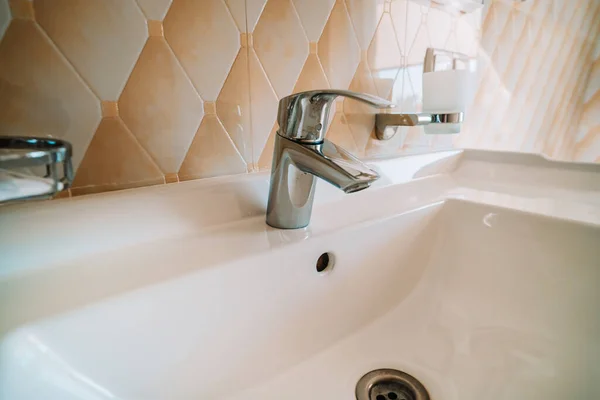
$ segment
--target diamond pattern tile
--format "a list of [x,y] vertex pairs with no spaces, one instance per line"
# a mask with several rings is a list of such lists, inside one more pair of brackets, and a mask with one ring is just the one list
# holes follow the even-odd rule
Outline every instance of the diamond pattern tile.
[[203,105],[201,100],[163,38],[151,37],[147,42],[119,100],[119,113],[122,119],[160,167],[163,173],[176,173],[180,166],[199,126],[203,115]]
[[367,53],[369,67],[373,75],[379,96],[386,98],[388,97],[394,82],[398,73],[404,66],[404,59],[400,44],[398,43],[390,14],[386,13],[382,17],[378,27],[372,40]]
[[258,170],[267,170],[271,168],[273,152],[274,150],[274,142],[276,133],[279,125],[275,122],[269,134],[267,142],[266,142],[258,161]]
[[146,17],[150,20],[163,20],[173,0],[136,0]]
[[[369,48],[373,36],[383,14],[384,8],[385,0],[345,0],[348,11],[361,49],[365,50]],[[395,38],[395,34],[393,34],[394,40]]]
[[21,19],[33,21],[35,20],[35,13],[32,0],[9,0],[10,13],[13,19]]
[[34,4],[36,20],[93,90],[103,100],[117,100],[136,61],[147,38],[147,30],[145,18],[134,0],[104,0],[100,1],[78,0],[35,0]]
[[332,11],[318,44],[318,54],[326,75],[332,88],[341,89],[347,89],[358,65],[360,61],[360,48],[356,39],[346,7],[342,0],[337,0]]
[[158,167],[119,118],[114,117],[102,119],[86,152],[73,184],[73,193],[78,194],[91,193],[137,186],[142,186],[163,183],[163,174]]
[[293,0],[295,6],[307,36],[310,42],[317,42],[319,39],[327,22],[329,16],[336,0]]
[[[337,100],[327,136],[359,156],[378,157],[463,146],[544,152],[555,157],[600,162],[597,80],[600,27],[600,3],[594,0],[553,1],[529,0],[522,2],[491,0],[485,9],[469,14],[451,13],[426,0],[0,0],[0,134],[47,135],[65,138],[73,143],[77,174],[74,195],[123,188],[268,169],[271,163],[278,99],[293,92],[331,87],[377,94],[398,103],[402,111],[419,111],[422,107],[422,65],[426,47],[433,46],[477,56],[479,64],[478,91],[469,109],[460,137],[427,137],[421,128],[400,128],[392,141],[380,142],[373,137],[374,109],[349,100]],[[552,115],[550,119],[534,119],[531,115]],[[109,143],[118,143],[118,149],[111,149]]]
[[446,48],[449,37],[451,34],[453,23],[453,19],[450,14],[436,8],[432,8],[428,10],[426,21],[424,24],[426,27],[429,38],[429,42],[432,47],[439,48]]
[[222,0],[174,0],[164,21],[165,38],[171,47],[197,89],[204,100],[215,101],[240,48],[240,34],[230,13]]
[[477,48],[478,44],[477,42],[478,36],[477,29],[468,18],[461,16],[455,21],[455,26],[454,30],[456,37],[457,47],[456,51],[469,55],[471,57],[477,57]]
[[294,88],[293,93],[319,89],[330,88],[322,66],[316,54],[309,54]]
[[228,175],[242,173],[246,172],[246,164],[233,143],[216,115],[206,115],[203,120],[197,132],[181,167],[179,171],[179,177],[184,180],[187,179],[204,178],[222,175]]
[[305,35],[299,19],[291,0],[269,0],[266,5],[260,17],[253,34],[254,48],[277,95],[281,98],[291,93],[309,52],[308,40]]
[[243,33],[247,31],[246,24],[246,0],[225,0],[225,2],[236,24],[239,31]]
[[277,117],[278,99],[270,84],[266,75],[262,69],[257,55],[253,51],[249,51],[249,70],[250,74],[249,78],[250,86],[250,109],[252,117],[252,168],[255,168],[261,153],[267,141],[270,130]]
[[49,136],[69,140],[77,150],[73,156],[74,167],[78,166],[100,120],[100,102],[49,42],[39,27],[32,21],[15,19],[11,23],[0,44],[0,135]]
[[246,32],[253,32],[255,28],[259,18],[262,13],[265,6],[268,0],[245,0],[245,17],[247,26],[246,27]]
[[[588,23],[598,11],[598,5],[583,0],[570,2],[546,2],[534,1],[529,4],[512,4],[493,2],[485,16],[481,41],[482,53],[488,56],[477,95],[469,112],[475,117],[465,122],[464,133],[455,139],[455,144],[487,148],[491,147],[509,150],[542,151],[549,156],[569,159],[581,156],[577,149],[577,142],[583,135],[575,135],[576,127],[583,124],[586,78],[589,74],[590,64],[586,57],[592,46],[586,47],[585,42],[576,38],[598,38],[598,33]],[[537,119],[534,115],[552,115],[550,119]],[[489,133],[481,136],[481,129],[486,129]],[[491,115],[490,106],[495,111]],[[522,49],[527,49],[525,56]]]
[[[345,99],[343,105],[343,109],[349,129],[352,135],[358,151],[365,151],[368,140],[372,133],[374,126],[376,110],[369,106],[350,99]],[[352,91],[378,95],[376,85],[366,61],[364,59],[359,65],[348,89]]]
[[432,46],[430,42],[430,38],[428,30],[427,21],[429,9],[422,6],[414,6],[410,1],[407,10],[407,18],[412,21],[421,21],[416,30],[409,32],[407,28],[406,38],[405,53],[407,58],[406,61],[408,65],[416,65],[423,64],[424,56],[427,48]]
[[247,49],[243,48],[238,54],[216,102],[216,111],[219,118],[232,139],[240,154],[247,163],[251,164],[253,159],[252,150],[252,141],[250,117],[250,99],[249,95],[250,87],[247,75],[249,66]]

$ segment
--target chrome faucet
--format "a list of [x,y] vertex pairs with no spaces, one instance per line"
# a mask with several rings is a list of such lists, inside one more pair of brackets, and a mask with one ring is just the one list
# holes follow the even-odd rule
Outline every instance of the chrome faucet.
[[317,90],[293,94],[280,100],[278,112],[279,129],[275,137],[274,149],[266,221],[272,227],[283,229],[295,229],[307,226],[310,220],[317,176],[348,193],[352,193],[368,188],[372,182],[379,178],[378,174],[345,150],[324,138],[329,118],[330,109],[336,97],[343,96],[363,102],[377,108],[391,108],[393,104],[384,99],[374,96],[342,90]]

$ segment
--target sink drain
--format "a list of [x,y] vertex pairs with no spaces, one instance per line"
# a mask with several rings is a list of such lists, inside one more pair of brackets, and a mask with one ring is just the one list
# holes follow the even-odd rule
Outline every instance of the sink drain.
[[417,379],[410,375],[401,371],[390,369],[377,369],[366,374],[358,381],[355,392],[357,400],[430,400],[427,390]]

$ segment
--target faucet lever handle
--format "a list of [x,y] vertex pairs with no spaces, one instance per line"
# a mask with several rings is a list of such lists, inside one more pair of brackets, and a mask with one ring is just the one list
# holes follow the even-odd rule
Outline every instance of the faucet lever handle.
[[345,90],[324,89],[297,93],[281,99],[279,103],[278,117],[279,129],[278,134],[288,139],[304,143],[318,144],[323,142],[329,119],[330,110],[334,100],[339,96],[346,97],[363,102],[375,108],[391,108],[396,106],[388,100],[372,95]]
[[369,105],[375,108],[382,109],[395,107],[395,105],[387,100],[380,97],[364,93],[350,91],[348,90],[338,90],[332,89],[330,90],[324,90],[314,91],[317,93],[312,96],[313,101],[317,101],[322,98],[330,102],[334,101],[338,96],[350,98],[354,100],[360,101]]

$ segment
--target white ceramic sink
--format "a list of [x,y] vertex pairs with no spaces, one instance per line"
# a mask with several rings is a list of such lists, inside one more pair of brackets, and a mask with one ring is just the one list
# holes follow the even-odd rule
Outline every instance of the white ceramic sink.
[[[503,162],[478,160],[482,153],[474,152],[470,158],[456,153],[377,164],[384,177],[380,186],[356,195],[343,196],[321,184],[310,230],[280,231],[265,227],[260,205],[255,212],[241,211],[239,217],[183,229],[168,225],[160,241],[129,235],[126,246],[67,252],[43,266],[4,260],[0,292],[0,399],[89,400],[194,399],[353,399],[357,380],[368,371],[379,368],[397,368],[418,377],[435,400],[504,399],[600,399],[600,181],[596,167],[534,164],[529,156]],[[316,259],[326,251],[333,255],[334,267],[321,274],[315,270]],[[37,212],[28,206],[0,213],[0,222]],[[96,195],[55,206],[72,212],[77,205],[98,201]],[[157,188],[105,196],[150,196]],[[495,178],[486,189],[487,166]],[[258,189],[264,190],[264,178],[256,179]],[[519,178],[512,176],[511,167],[520,170]]]

